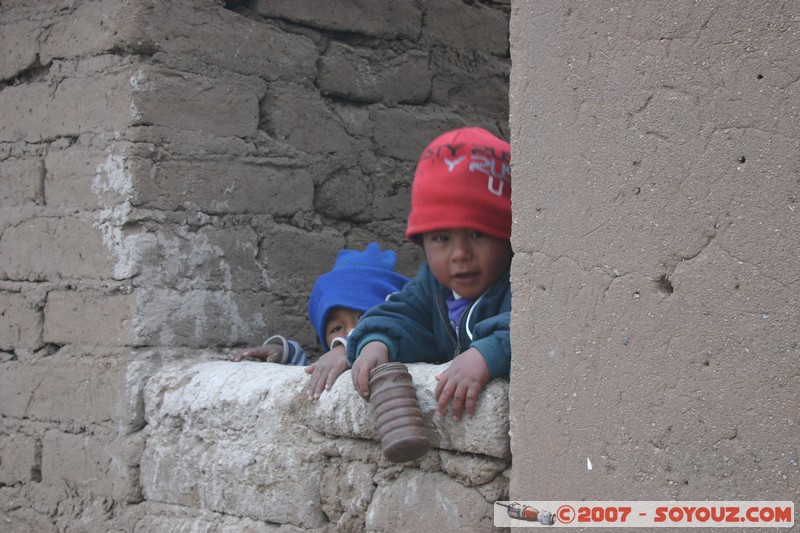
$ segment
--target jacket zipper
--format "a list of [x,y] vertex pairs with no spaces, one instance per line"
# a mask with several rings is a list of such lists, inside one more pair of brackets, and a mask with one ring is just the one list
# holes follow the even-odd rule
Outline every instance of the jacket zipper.
[[440,318],[444,324],[449,336],[455,345],[455,352],[453,358],[460,353],[460,347],[459,342],[457,337],[454,333],[448,319],[447,318],[442,308],[447,306],[443,301],[441,294],[437,298],[437,308]]
[[448,319],[447,318],[443,309],[447,305],[442,301],[441,294],[437,300],[437,306],[441,320],[443,321],[450,337],[453,341],[455,345],[455,350],[453,355],[453,359],[462,352],[462,348],[460,342],[462,326],[462,322],[465,315],[474,304],[475,302],[472,303],[466,308],[462,312],[460,316],[456,327],[457,331],[454,333]]

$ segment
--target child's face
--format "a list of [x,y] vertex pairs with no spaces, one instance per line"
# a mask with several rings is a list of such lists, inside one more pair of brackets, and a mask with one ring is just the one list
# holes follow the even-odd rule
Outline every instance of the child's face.
[[336,337],[341,337],[346,338],[349,334],[356,326],[363,312],[341,307],[334,307],[329,313],[327,319],[325,329],[325,336],[328,347],[332,342]]
[[434,276],[439,282],[461,296],[470,299],[476,298],[485,292],[509,267],[512,255],[510,243],[470,229],[451,229],[425,233],[422,238],[422,242],[426,258]]

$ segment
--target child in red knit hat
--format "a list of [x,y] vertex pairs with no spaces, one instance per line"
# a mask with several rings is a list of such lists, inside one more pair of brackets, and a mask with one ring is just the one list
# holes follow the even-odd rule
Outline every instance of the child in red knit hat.
[[510,369],[510,323],[511,203],[510,145],[482,128],[468,127],[450,131],[438,137],[425,148],[417,165],[411,192],[411,208],[405,236],[423,247],[426,260],[416,276],[405,288],[364,314],[348,339],[347,356],[352,365],[352,377],[355,388],[365,398],[369,396],[369,372],[379,365],[388,362],[452,363],[436,378],[437,415],[443,416],[451,402],[455,420],[459,420],[463,412],[472,417],[480,393],[487,382],[496,377],[508,378]]

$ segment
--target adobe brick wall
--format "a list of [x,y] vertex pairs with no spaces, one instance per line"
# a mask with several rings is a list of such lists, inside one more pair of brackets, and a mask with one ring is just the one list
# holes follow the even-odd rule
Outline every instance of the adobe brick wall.
[[[492,460],[454,449],[433,453],[424,467],[394,468],[373,483],[374,435],[355,435],[367,451],[348,458],[321,455],[329,465],[318,493],[326,506],[312,522],[251,511],[259,507],[217,505],[208,497],[185,502],[180,484],[158,484],[185,475],[184,470],[146,470],[147,458],[175,451],[164,445],[174,427],[161,423],[158,402],[144,391],[168,379],[170,365],[220,364],[190,383],[211,395],[218,374],[264,371],[223,361],[238,347],[251,346],[279,332],[319,351],[304,308],[314,279],[329,268],[341,247],[361,248],[372,240],[399,251],[399,270],[413,276],[422,256],[403,236],[410,180],[417,157],[427,142],[448,128],[478,124],[508,139],[509,3],[413,2],[386,0],[342,4],[313,2],[90,0],[38,3],[3,0],[0,10],[0,355],[0,512],[5,528],[15,531],[174,529],[189,527],[271,530],[277,527],[365,529],[379,526],[395,492],[379,489],[373,516],[367,513],[373,492],[395,476],[411,482],[422,474],[436,474],[436,482],[424,481],[425,495],[444,482],[455,498],[463,486],[471,496],[468,515],[485,524],[493,501],[507,492],[508,454]],[[334,497],[352,474],[365,481],[358,509],[346,509]],[[181,447],[187,471],[206,465],[201,445],[194,456]],[[203,478],[196,490],[212,495],[216,477]],[[268,389],[285,383],[269,374],[256,381]],[[327,438],[323,430],[306,428],[316,447]],[[253,411],[217,412],[247,420]],[[162,393],[181,392],[179,379]],[[190,403],[180,415],[195,421]],[[303,405],[310,415],[323,405]],[[507,427],[506,406],[498,420]],[[251,479],[270,483],[268,473]],[[248,410],[256,399],[242,399]]]
[[512,61],[511,120],[515,208],[512,345],[514,350],[510,393],[513,466],[510,498],[526,500],[760,500],[799,502],[800,377],[798,259],[800,224],[798,51],[800,35],[796,2],[681,2],[590,2],[562,4],[544,12],[536,2],[514,2],[511,20]]

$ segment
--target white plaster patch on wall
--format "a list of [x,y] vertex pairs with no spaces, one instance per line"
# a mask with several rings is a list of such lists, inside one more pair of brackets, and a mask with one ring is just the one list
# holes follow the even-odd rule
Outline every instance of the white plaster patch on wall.
[[218,264],[220,272],[222,273],[223,283],[223,287],[228,290],[232,290],[232,274],[230,266],[227,261],[220,260]]
[[264,331],[263,317],[248,315],[249,321],[244,318],[240,312],[233,292],[225,291],[193,290],[182,292],[171,289],[141,289],[136,292],[136,309],[146,309],[147,313],[139,313],[135,318],[133,327],[134,337],[137,342],[167,346],[183,345],[200,347],[207,346],[209,341],[232,343],[257,331]]
[[[404,504],[409,507],[412,507],[420,501],[419,492],[419,484],[417,478],[411,478],[406,488],[406,491],[404,495],[405,499]],[[438,495],[437,498],[438,501]]]
[[[130,77],[129,82],[134,93],[142,93],[153,92],[156,88],[156,84],[148,77],[146,73],[141,70],[138,70]],[[140,120],[144,115],[134,100],[130,102],[130,111],[131,117],[135,120]]]
[[140,69],[130,77],[130,84],[134,92],[151,92],[156,89],[156,85],[147,75],[147,74]]
[[267,289],[271,291],[271,283],[268,272],[263,262],[258,260],[258,255],[259,251],[257,246],[250,242],[243,243],[243,247],[252,257],[257,268],[260,273],[262,281]]
[[[214,326],[220,324],[227,324],[226,330],[214,336],[229,342],[234,342],[244,336],[248,336],[251,332],[248,324],[241,315],[231,292],[200,292],[200,311],[196,317],[195,326],[195,336],[199,339],[206,338],[208,328],[218,329]],[[209,316],[214,317],[209,320]]]
[[[195,231],[184,226],[176,228],[176,233],[168,235],[164,232],[159,232],[159,245],[161,258],[159,268],[159,278],[169,280],[179,289],[186,290],[193,288],[191,284],[207,276],[221,279],[222,288],[228,290],[232,288],[232,276],[230,266],[225,258],[225,250],[211,241],[207,233],[203,231]],[[210,273],[203,273],[207,266],[217,264],[220,270]]]
[[134,360],[127,364],[122,386],[119,390],[116,401],[116,427],[119,435],[127,435],[139,430],[145,424],[144,415],[144,385],[156,370],[156,365],[153,360],[147,358]]
[[135,120],[141,120],[143,116],[143,114],[136,104],[135,102],[131,101],[130,106],[130,111],[131,117]]
[[95,195],[101,208],[94,217],[93,225],[100,230],[103,243],[116,260],[113,270],[113,278],[117,280],[129,279],[140,272],[142,250],[148,246],[147,241],[153,239],[145,234],[125,235],[122,228],[128,222],[131,209],[130,199],[133,189],[133,182],[125,151],[119,154],[109,153],[104,162],[97,165],[91,186],[91,190]]
[[116,259],[113,269],[113,279],[118,280],[129,279],[141,273],[141,260],[144,250],[155,245],[155,236],[144,233],[125,235],[122,228],[127,220],[131,207],[129,203],[125,203],[112,207],[105,207],[96,213],[93,226],[100,230],[103,243],[109,251]]
[[216,199],[211,202],[211,209],[217,212],[222,212],[230,210],[230,203],[226,200],[220,199]]
[[230,210],[231,207],[228,198],[237,190],[237,185],[235,181],[224,189],[222,194],[217,198],[213,200],[211,204],[211,208],[216,212],[224,212]]
[[[94,178],[91,187],[92,192],[101,199],[104,193],[112,192],[118,194],[126,200],[130,198],[133,188],[132,180],[130,172],[126,170],[127,158],[124,152],[121,154],[109,154],[104,162],[97,165]],[[101,205],[108,205],[105,202]]]

